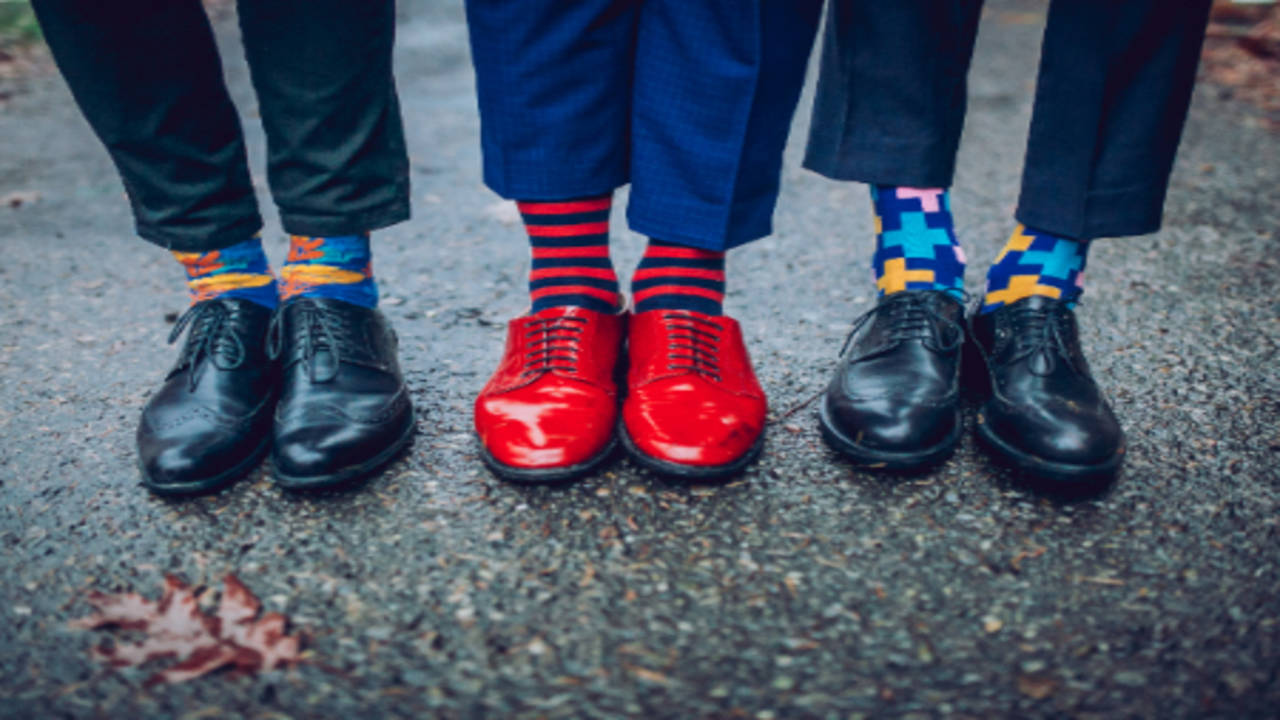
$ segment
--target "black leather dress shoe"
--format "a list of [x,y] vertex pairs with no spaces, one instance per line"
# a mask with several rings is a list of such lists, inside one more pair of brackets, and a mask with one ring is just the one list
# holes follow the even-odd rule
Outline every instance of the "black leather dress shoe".
[[414,424],[411,402],[398,365],[396,335],[379,311],[332,299],[302,297],[283,303],[275,318],[272,333],[272,351],[282,359],[281,397],[275,413],[273,459],[275,482],[287,489],[308,489],[338,485],[366,475],[392,459],[411,440]]
[[1114,414],[1093,378],[1080,347],[1074,311],[1064,302],[1034,295],[986,314],[977,314],[969,320],[972,345],[966,377],[982,401],[977,418],[977,436],[1000,458],[1027,472],[1031,479],[1043,489],[1069,491],[1072,485],[1085,486],[1110,479],[1122,464],[1125,448],[1124,435]]
[[963,304],[943,291],[903,291],[882,297],[875,308],[857,319],[841,353],[841,363],[828,387],[819,412],[822,435],[831,447],[859,464],[872,468],[903,471],[917,470],[944,460],[954,449],[962,432],[962,417],[959,405],[959,380],[964,312]]
[[264,349],[271,310],[244,299],[213,299],[191,306],[173,328],[169,341],[174,342],[185,329],[190,329],[177,363],[145,407],[136,435],[143,484],[160,495],[195,494],[214,491],[241,477],[257,464],[271,443],[271,417],[276,395],[276,369]]

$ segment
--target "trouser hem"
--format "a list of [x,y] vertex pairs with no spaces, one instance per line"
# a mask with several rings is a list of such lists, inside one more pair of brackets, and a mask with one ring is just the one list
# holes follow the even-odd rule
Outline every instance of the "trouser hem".
[[1080,240],[1089,240],[1106,237],[1138,236],[1153,233],[1160,229],[1168,182],[1164,181],[1154,185],[1148,185],[1114,191],[1099,191],[1086,194],[1081,206],[1074,208],[1065,207],[1051,185],[1030,184],[1023,189],[1015,216],[1018,222],[1035,229]]
[[368,211],[337,216],[317,216],[293,213],[281,213],[281,221],[284,231],[291,235],[324,236],[356,235],[380,229],[408,220],[412,215],[408,198],[402,198]]
[[956,148],[940,148],[918,143],[875,142],[864,145],[850,145],[837,134],[811,133],[802,166],[832,180],[913,187],[950,187],[954,179]]
[[136,223],[136,234],[143,239],[170,251],[181,252],[206,252],[222,249],[245,241],[259,234],[264,226],[261,218],[255,215],[244,219],[214,233],[176,233],[156,226],[140,223]]

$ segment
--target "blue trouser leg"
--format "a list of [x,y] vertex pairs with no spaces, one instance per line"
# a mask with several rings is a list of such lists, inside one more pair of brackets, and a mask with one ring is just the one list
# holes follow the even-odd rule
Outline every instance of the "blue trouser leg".
[[634,47],[640,0],[467,0],[466,5],[480,112],[485,184],[505,199],[555,200],[604,194],[628,182],[629,141]]
[[637,45],[632,134],[632,188],[628,216],[632,228],[640,233],[711,250],[723,250],[769,234],[779,186],[782,155],[820,16],[821,0],[756,1],[730,0],[650,0],[642,11]]
[[[1158,229],[1168,178],[1187,113],[1210,0],[1163,3],[1158,0],[1055,0],[1051,3],[1045,35],[1017,219],[1041,230],[1079,239],[1148,233]],[[981,0],[894,0],[832,0],[806,166],[829,177],[873,183],[918,186],[949,186],[965,110],[965,80],[981,7]]]
[[625,2],[598,0],[467,0],[481,114],[486,184],[506,198],[549,200],[603,193],[628,182],[633,183],[628,219],[636,231],[695,246],[720,250],[767,234],[776,198],[782,151],[803,80],[805,66],[818,22],[821,0],[786,2],[727,0],[649,0]]

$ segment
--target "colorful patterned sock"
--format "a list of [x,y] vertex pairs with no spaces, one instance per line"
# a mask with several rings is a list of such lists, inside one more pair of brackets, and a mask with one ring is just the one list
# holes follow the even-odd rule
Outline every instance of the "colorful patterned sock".
[[725,252],[712,251],[669,243],[651,238],[631,281],[631,285],[636,312],[658,309],[690,310],[710,315],[723,315],[723,301],[725,289]]
[[1019,223],[1009,240],[988,271],[985,296],[981,313],[987,313],[1005,305],[1035,295],[1061,299],[1074,306],[1083,291],[1083,278],[1087,255],[1088,243],[1028,228]]
[[256,236],[248,240],[226,248],[204,252],[173,252],[174,257],[185,267],[188,280],[188,285],[193,304],[219,297],[231,297],[249,300],[274,310],[278,303],[277,285],[263,250],[260,238]]
[[368,233],[359,235],[321,237],[291,236],[290,247],[286,261],[281,270],[282,299],[287,300],[296,297],[317,297],[334,299],[369,308],[376,307],[378,303],[378,288],[373,276]]
[[621,303],[618,280],[609,255],[609,219],[612,201],[611,195],[558,202],[527,201],[518,203],[530,241],[532,258],[529,285],[533,313],[552,307],[576,306],[606,313],[616,313]]
[[905,290],[937,290],[947,292],[958,299],[964,299],[965,256],[955,234],[948,189],[940,188],[913,188],[889,185],[872,185],[870,189],[875,213],[876,245],[872,260],[873,277],[880,297]]

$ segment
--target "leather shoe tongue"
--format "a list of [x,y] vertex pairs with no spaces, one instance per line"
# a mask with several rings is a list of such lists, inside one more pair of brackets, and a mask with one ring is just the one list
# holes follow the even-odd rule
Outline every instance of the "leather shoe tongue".
[[1028,359],[1028,366],[1031,372],[1041,375],[1046,375],[1052,372],[1054,368],[1054,360],[1048,351],[1042,349],[1033,353]]
[[339,366],[338,360],[334,353],[328,348],[319,348],[315,352],[310,361],[312,366],[312,375],[315,381],[320,382],[324,382],[330,380],[337,374]]

